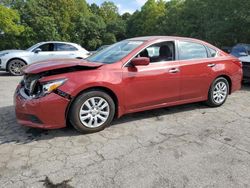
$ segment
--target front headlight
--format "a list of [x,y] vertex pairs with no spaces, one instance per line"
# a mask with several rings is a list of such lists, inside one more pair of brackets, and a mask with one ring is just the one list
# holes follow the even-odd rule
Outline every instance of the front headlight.
[[0,53],[0,57],[2,57],[8,54],[9,53],[2,53],[1,55]]
[[56,80],[47,82],[42,84],[42,95],[46,95],[49,94],[54,91],[59,87],[63,85],[67,80],[68,79],[59,79],[61,80]]

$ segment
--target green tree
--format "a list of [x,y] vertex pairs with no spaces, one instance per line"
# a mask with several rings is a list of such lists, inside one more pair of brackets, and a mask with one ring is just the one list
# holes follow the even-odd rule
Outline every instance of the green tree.
[[5,34],[16,35],[16,36],[21,34],[24,30],[24,28],[21,24],[20,26],[20,19],[19,15],[17,11],[13,10],[2,5],[0,5],[0,34]]
[[240,0],[236,1],[232,0],[222,0],[218,1],[202,0],[173,0],[166,3],[165,15],[160,18],[161,22],[161,33],[165,35],[177,35],[198,38],[208,41],[218,46],[229,45],[233,45],[240,42],[245,42],[250,41],[250,24],[249,15],[250,5],[247,0]]
[[17,40],[17,38],[21,35],[25,28],[20,23],[20,18],[18,12],[9,8],[6,7],[0,4],[0,41],[1,41],[0,45],[0,49],[7,49],[18,48],[20,47],[20,43]]
[[97,4],[93,3],[89,6],[91,12],[96,15],[100,15],[100,8]]
[[131,17],[128,24],[128,31],[126,32],[130,33],[130,36],[149,35],[155,35],[159,34],[158,29],[159,28],[158,21],[160,17],[164,15],[165,9],[165,2],[162,0],[148,0],[145,4],[141,9],[141,11],[136,11]]
[[99,14],[100,12],[100,16],[104,19],[105,23],[109,23],[114,21],[115,19],[116,21],[119,16],[118,9],[118,8],[114,3],[109,1],[105,1],[105,2],[101,4]]

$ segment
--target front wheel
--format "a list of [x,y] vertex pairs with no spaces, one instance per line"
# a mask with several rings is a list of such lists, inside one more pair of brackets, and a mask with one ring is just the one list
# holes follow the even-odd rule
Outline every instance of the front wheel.
[[113,99],[106,93],[102,91],[95,90],[93,91],[86,92],[77,97],[75,101],[73,103],[70,108],[68,117],[70,121],[74,128],[80,132],[85,133],[90,133],[97,132],[102,130],[110,124],[114,117],[115,113],[115,105]]
[[8,64],[8,65],[7,69],[10,74],[14,76],[21,76],[22,74],[22,70],[21,72],[22,68],[27,64],[25,62],[19,59],[15,59],[11,60]]
[[213,82],[210,88],[208,95],[208,99],[206,103],[210,106],[213,107],[218,107],[224,104],[228,96],[229,92],[229,84],[227,80],[228,79],[222,78],[224,77],[219,77]]

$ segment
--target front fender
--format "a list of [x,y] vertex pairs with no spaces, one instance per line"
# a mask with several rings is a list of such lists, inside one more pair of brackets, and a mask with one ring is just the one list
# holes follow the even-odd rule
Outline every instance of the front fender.
[[71,96],[73,98],[77,97],[79,94],[89,89],[98,88],[98,89],[102,88],[111,91],[116,96],[118,104],[119,112],[118,111],[118,116],[122,116],[124,109],[124,95],[122,83],[122,74],[120,70],[116,71],[100,70],[96,69],[98,70],[82,71],[74,72],[65,74],[57,75],[50,76],[45,79],[48,80],[53,80],[65,78],[68,79],[66,83],[59,88],[61,90],[65,92]]

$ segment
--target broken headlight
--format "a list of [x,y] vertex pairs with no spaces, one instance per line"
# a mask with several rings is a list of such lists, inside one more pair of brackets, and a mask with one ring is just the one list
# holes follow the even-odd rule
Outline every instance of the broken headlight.
[[68,79],[59,79],[61,80],[56,80],[43,83],[41,83],[41,88],[42,88],[40,96],[43,96],[49,94],[54,91],[59,87],[63,85],[67,80]]

